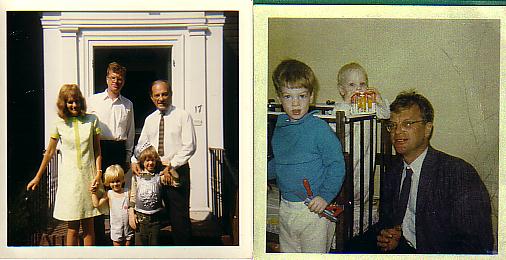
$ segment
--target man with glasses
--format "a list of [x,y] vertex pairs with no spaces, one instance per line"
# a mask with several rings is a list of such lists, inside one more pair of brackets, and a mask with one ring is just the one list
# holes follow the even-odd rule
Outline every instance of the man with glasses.
[[[115,62],[108,64],[106,76],[107,89],[103,92],[95,94],[89,98],[88,112],[97,115],[101,131],[100,140],[101,149],[103,157],[102,162],[102,169],[105,169],[111,165],[119,164],[126,173],[130,166],[130,157],[132,156],[135,132],[133,103],[130,100],[120,94],[125,82],[126,68]],[[107,245],[105,235],[103,215],[95,218],[96,245]]]
[[380,231],[377,237],[377,245],[381,251],[395,253],[467,253],[480,254],[491,253],[493,246],[490,199],[487,190],[473,166],[461,159],[434,149],[429,142],[432,135],[434,114],[432,105],[425,97],[413,91],[400,93],[390,106],[391,116],[387,127],[394,147],[398,156],[385,176],[381,210],[383,214],[379,223]]

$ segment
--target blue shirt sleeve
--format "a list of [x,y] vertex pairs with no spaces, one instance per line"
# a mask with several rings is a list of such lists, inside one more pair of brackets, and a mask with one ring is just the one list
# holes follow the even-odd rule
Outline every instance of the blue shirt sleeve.
[[275,162],[275,158],[272,158],[272,159],[268,161],[267,166],[267,176],[268,180],[276,179]]
[[321,156],[324,169],[323,178],[323,189],[320,190],[320,194],[315,194],[316,196],[320,196],[329,203],[335,198],[341,189],[345,175],[345,165],[344,158],[340,141],[335,134],[326,123],[324,128],[322,127],[317,139],[319,151],[321,152]]

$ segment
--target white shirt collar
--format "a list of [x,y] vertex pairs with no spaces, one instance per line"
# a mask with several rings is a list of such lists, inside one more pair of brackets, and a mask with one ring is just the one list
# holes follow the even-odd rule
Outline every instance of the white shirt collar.
[[157,112],[158,114],[166,116],[166,115],[170,114],[170,112],[175,108],[172,104],[164,111],[163,112],[157,109]]
[[[109,99],[113,100],[111,99],[113,98],[110,98],[107,91],[108,91],[107,87],[103,93],[102,91],[103,95],[103,98],[104,100]],[[122,100],[122,96],[120,93],[117,98],[120,102]]]
[[404,168],[408,167],[408,166],[413,170],[414,174],[420,175],[419,174],[421,171],[422,166],[428,150],[428,146],[411,164],[407,164],[404,160]]

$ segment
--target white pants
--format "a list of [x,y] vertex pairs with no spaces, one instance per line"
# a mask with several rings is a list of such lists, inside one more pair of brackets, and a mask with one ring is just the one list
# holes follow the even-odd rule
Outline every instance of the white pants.
[[324,217],[320,217],[318,214],[311,212],[303,202],[289,202],[281,198],[279,214],[279,232],[280,248],[281,252],[302,253],[327,253],[330,249],[335,231],[335,224]]

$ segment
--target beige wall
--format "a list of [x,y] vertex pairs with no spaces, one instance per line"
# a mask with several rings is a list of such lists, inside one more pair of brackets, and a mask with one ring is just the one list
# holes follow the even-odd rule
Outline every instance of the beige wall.
[[[486,185],[492,198],[493,212],[497,218],[498,168],[498,153],[500,46],[500,20],[441,20],[403,19],[269,19],[268,53],[269,79],[276,65],[283,59],[292,58],[305,62],[313,69],[320,83],[320,88],[317,94],[316,102],[321,103],[329,99],[339,101],[341,100],[336,87],[336,73],[341,65],[354,61],[360,63],[369,73],[369,85],[378,88],[384,97],[392,101],[401,90],[414,88],[430,100],[435,108],[435,130],[431,143],[436,148],[464,159],[472,164],[478,171]],[[269,83],[268,98],[275,98],[275,92],[271,80]]]

